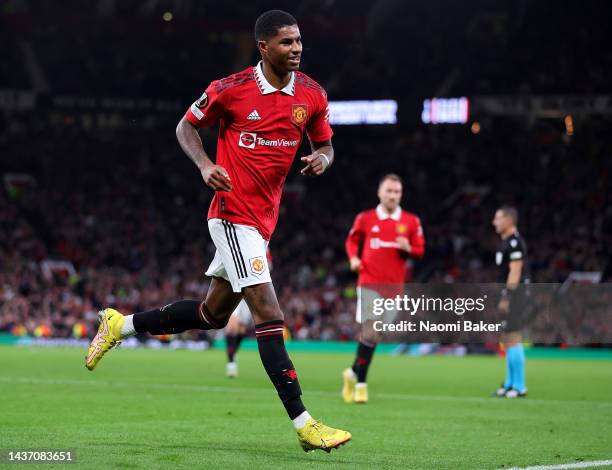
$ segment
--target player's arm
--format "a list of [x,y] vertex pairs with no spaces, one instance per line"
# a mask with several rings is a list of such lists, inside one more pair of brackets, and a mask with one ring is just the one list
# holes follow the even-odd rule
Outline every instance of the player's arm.
[[408,256],[414,259],[420,259],[424,256],[425,250],[425,238],[420,220],[417,216],[415,219],[415,224],[409,234],[409,237],[397,237],[396,241],[398,242],[402,251]]
[[518,286],[520,282],[523,266],[523,259],[519,260],[510,261],[509,266],[509,271],[506,286],[507,289],[511,290],[515,290]]
[[231,191],[230,177],[225,168],[212,162],[204,150],[198,133],[198,129],[215,125],[225,114],[227,106],[224,100],[215,87],[216,82],[212,82],[200,97],[192,104],[178,124],[176,130],[177,138],[182,149],[196,165],[200,171],[204,182],[215,191]]
[[320,175],[330,167],[334,160],[334,151],[331,140],[333,133],[329,121],[329,109],[326,92],[322,91],[317,95],[316,102],[317,100],[316,109],[312,117],[308,121],[306,125],[306,130],[310,143],[312,151],[310,155],[300,158],[306,165],[301,171],[302,175],[315,176]]
[[506,287],[502,293],[502,297],[499,303],[498,307],[501,311],[506,313],[509,311],[511,294],[515,291],[518,286],[520,282],[523,266],[523,260],[523,259],[510,261],[509,266],[509,270],[506,285]]
[[205,151],[197,128],[184,116],[177,125],[176,132],[177,138],[182,149],[185,153],[196,165],[201,173],[205,183],[210,187],[216,191],[231,191],[231,185],[230,178],[225,169],[221,166],[214,164]]
[[521,278],[524,262],[525,253],[523,244],[518,240],[510,240],[510,251],[508,254],[509,266],[509,270],[506,285],[506,290],[514,291],[518,286],[521,280]]
[[306,165],[301,171],[302,175],[315,176],[322,174],[334,161],[334,151],[331,139],[320,142],[316,142],[310,141],[312,153],[310,155],[300,158]]
[[358,272],[361,268],[361,261],[359,257],[359,251],[365,237],[365,231],[363,227],[363,219],[360,213],[356,218],[345,242],[345,248],[347,256],[349,260],[351,271]]

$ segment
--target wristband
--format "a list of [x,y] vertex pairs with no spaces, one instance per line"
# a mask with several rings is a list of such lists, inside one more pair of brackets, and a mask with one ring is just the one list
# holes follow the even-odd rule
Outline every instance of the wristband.
[[327,155],[323,153],[319,153],[318,156],[324,158],[326,162],[324,169],[325,171],[330,165],[330,161]]

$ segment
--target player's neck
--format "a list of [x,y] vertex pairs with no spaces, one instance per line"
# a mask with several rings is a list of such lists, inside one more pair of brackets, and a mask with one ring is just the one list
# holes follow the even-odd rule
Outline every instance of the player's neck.
[[382,208],[383,212],[389,215],[393,215],[397,210],[397,206],[393,208],[390,209],[385,206],[385,205],[381,203],[380,205]]
[[516,227],[513,227],[502,233],[501,237],[504,241],[505,240],[515,234],[517,230]]
[[262,63],[262,69],[265,79],[274,87],[279,90],[285,87],[289,82],[291,78],[291,72],[289,71],[284,72],[284,73],[274,69],[272,65],[264,60]]

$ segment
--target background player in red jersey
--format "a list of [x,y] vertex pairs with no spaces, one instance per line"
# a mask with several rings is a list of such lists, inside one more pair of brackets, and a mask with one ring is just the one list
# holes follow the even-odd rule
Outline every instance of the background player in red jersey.
[[[244,298],[253,316],[261,361],[297,431],[299,443],[305,451],[320,449],[328,452],[352,439],[350,433],[326,426],[312,418],[303,404],[297,374],[287,353],[283,339],[284,319],[271,280],[265,249],[277,223],[283,185],[305,131],[310,141],[313,153],[301,159],[305,164],[301,171],[303,175],[320,176],[334,160],[326,93],[316,82],[298,71],[302,49],[301,36],[295,18],[279,9],[261,14],[255,25],[255,37],[262,59],[256,66],[222,79],[213,81],[192,105],[177,126],[176,132],[181,148],[197,166],[205,183],[216,191],[208,212],[209,231],[216,247],[215,257],[205,274],[212,278],[205,300],[181,300],[158,309],[127,316],[109,308],[100,312],[101,324],[97,335],[91,343],[86,361],[87,368],[93,370],[103,355],[123,338],[141,332],[156,334],[177,333],[190,329],[219,329],[224,327],[238,304]],[[217,124],[219,129],[216,163],[212,162],[203,148],[197,128]]]
[[[363,325],[356,356],[353,366],[343,371],[343,386],[342,395],[345,402],[366,403],[368,399],[366,377],[379,337],[371,326],[369,303],[365,299],[386,294],[382,290],[389,291],[401,286],[406,280],[407,269],[406,262],[408,258],[418,259],[423,257],[425,249],[425,240],[420,220],[416,215],[401,209],[402,183],[400,177],[394,174],[387,174],[380,181],[378,189],[379,204],[376,208],[359,213],[356,217],[345,244],[351,270],[358,273],[357,293],[358,297],[356,316],[357,321]],[[374,288],[379,292],[371,292]]]

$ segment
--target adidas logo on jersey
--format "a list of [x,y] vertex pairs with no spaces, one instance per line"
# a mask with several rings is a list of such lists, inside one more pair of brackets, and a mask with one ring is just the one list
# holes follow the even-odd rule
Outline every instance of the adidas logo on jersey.
[[253,110],[247,117],[248,120],[261,120],[261,116],[258,114],[257,110]]
[[378,225],[376,225],[372,227],[371,231],[375,233],[381,232],[380,231],[380,229]]

